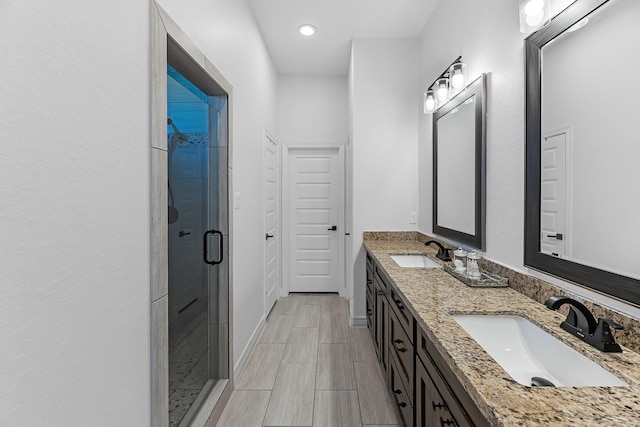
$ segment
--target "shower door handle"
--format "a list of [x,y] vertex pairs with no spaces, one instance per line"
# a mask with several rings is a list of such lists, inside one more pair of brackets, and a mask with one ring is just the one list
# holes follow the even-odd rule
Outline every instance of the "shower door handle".
[[[211,265],[216,265],[222,263],[223,259],[223,235],[221,231],[215,230],[209,230],[204,233],[203,238],[203,255],[205,263]],[[214,235],[216,234],[219,235],[219,260],[208,260],[208,240],[207,238],[209,234]]]

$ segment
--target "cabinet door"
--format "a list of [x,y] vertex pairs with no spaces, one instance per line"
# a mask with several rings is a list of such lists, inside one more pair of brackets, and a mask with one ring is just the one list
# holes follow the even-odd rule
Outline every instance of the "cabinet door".
[[[394,310],[390,308],[389,313],[388,334],[389,332],[388,345],[390,360],[392,354],[395,358],[396,366],[399,376],[403,382],[407,390],[413,390],[414,369],[413,365],[415,360],[414,353],[414,348],[399,320]],[[409,399],[413,405],[413,393],[409,393]],[[391,306],[391,302],[388,304]]]
[[458,425],[449,410],[421,361],[417,358],[416,362],[415,391],[415,413],[416,427],[454,427]]
[[[446,404],[446,410],[438,415],[435,426],[449,426],[454,425],[462,427],[472,426],[481,427],[490,426],[489,422],[481,413],[465,389],[453,373],[451,369],[422,329],[418,329],[416,347],[416,391],[419,389],[417,372],[419,367],[427,372],[443,404]],[[427,411],[432,403],[427,401]],[[442,417],[442,424],[439,418]]]
[[367,293],[366,300],[366,310],[367,326],[370,332],[372,340],[375,342],[375,324],[374,315],[375,307],[372,301],[372,297]]
[[373,341],[375,342],[375,303],[373,277],[373,267],[371,263],[371,258],[367,255],[366,280],[366,307],[367,327],[368,327]]
[[414,409],[411,403],[411,391],[407,389],[400,377],[400,373],[398,369],[398,362],[394,354],[390,352],[388,366],[389,370],[388,379],[388,384],[399,414],[405,427],[413,427],[413,415]]
[[379,361],[381,362],[386,372],[388,358],[387,354],[388,350],[388,346],[386,345],[388,337],[387,327],[388,323],[388,310],[389,308],[387,299],[383,291],[379,290],[375,294],[376,300],[376,312],[375,310],[376,328],[375,345]]
[[390,287],[389,292],[389,304],[391,308],[396,314],[398,319],[409,336],[409,337],[413,343],[412,324],[413,326],[413,317],[409,311],[400,297],[398,291]]

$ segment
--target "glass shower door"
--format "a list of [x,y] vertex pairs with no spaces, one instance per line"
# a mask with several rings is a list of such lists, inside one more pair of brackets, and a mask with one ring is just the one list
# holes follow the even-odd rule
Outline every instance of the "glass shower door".
[[224,259],[227,232],[226,221],[227,166],[226,146],[219,147],[221,132],[226,137],[226,122],[221,124],[221,114],[226,119],[226,97],[208,95],[173,68],[168,67],[168,149],[169,227],[169,420],[171,426],[187,425],[201,404],[220,379],[228,378],[228,323],[219,308],[228,306],[228,261]]

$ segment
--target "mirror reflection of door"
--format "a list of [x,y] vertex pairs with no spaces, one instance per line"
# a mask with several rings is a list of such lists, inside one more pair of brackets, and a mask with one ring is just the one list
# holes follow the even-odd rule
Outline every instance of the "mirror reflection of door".
[[567,132],[562,132],[555,134],[548,134],[542,139],[541,169],[541,252],[560,257],[566,256],[565,243],[567,242],[566,209],[566,160]]

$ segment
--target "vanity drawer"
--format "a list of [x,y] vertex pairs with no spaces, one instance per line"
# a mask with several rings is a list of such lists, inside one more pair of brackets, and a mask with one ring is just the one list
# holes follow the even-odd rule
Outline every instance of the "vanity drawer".
[[[414,352],[413,346],[407,334],[399,322],[396,314],[392,311],[389,312],[389,338],[388,342],[389,348],[389,355],[393,354],[396,360],[397,375],[401,378],[407,390],[413,390],[414,365]],[[413,405],[413,397],[411,393],[409,397]]]
[[413,427],[413,405],[410,398],[412,393],[406,391],[411,389],[407,389],[400,377],[398,366],[398,362],[395,355],[391,355],[389,362],[389,371],[388,378],[390,390],[402,421],[405,427]]
[[396,290],[390,288],[389,297],[389,304],[392,308],[392,310],[396,313],[398,321],[402,324],[402,326],[405,330],[411,343],[413,343],[412,325],[413,321],[413,316],[406,307],[404,303],[399,296]]

